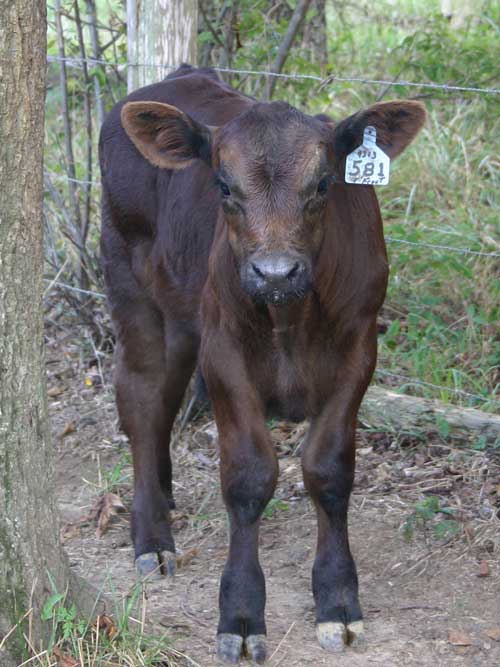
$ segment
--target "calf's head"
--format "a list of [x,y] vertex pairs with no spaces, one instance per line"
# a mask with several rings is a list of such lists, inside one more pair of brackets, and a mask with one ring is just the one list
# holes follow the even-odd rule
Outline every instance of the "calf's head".
[[343,169],[346,156],[362,144],[364,128],[370,125],[377,129],[377,143],[392,159],[400,154],[418,133],[425,119],[425,109],[419,102],[397,101],[376,104],[338,123],[333,122],[324,117],[311,117],[282,102],[256,104],[223,126],[216,128],[203,125],[175,107],[157,102],[130,102],[122,108],[122,122],[127,134],[142,154],[155,166],[180,170],[199,158],[213,167],[220,192],[221,209],[230,245],[234,253],[243,288],[255,300],[281,306],[301,298],[312,288],[314,263],[320,251],[326,226],[343,223],[334,219],[328,205],[336,190],[330,186],[336,181],[344,182]]

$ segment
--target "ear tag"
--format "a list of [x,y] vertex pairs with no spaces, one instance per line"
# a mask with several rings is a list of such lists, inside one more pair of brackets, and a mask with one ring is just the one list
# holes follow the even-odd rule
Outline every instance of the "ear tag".
[[363,140],[363,144],[347,156],[346,160],[345,177],[346,183],[354,184],[385,185],[389,183],[390,157],[379,148],[376,144],[377,131],[375,127],[371,126],[367,126],[364,131]]

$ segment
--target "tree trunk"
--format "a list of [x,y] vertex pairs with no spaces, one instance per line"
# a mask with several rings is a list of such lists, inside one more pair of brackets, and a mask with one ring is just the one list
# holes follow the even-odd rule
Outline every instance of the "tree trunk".
[[[283,40],[279,48],[275,59],[271,67],[271,72],[280,73],[289,54],[291,46],[303,22],[312,0],[298,0]],[[268,77],[266,96],[267,101],[271,100],[277,81],[277,77]]]
[[326,10],[326,0],[312,0],[311,7],[316,11],[311,20],[304,22],[303,39],[303,44],[306,49],[310,49],[312,63],[319,65],[321,69],[321,75],[325,76],[328,62],[327,39]]
[[197,58],[197,37],[198,15],[197,0],[151,0],[147,2],[143,0],[127,0],[128,58],[129,62],[128,75],[128,92],[163,79],[171,71],[184,62],[196,64]]
[[500,440],[500,416],[469,408],[460,408],[434,400],[425,399],[401,394],[379,387],[373,386],[368,389],[360,409],[359,417],[361,422],[367,426],[384,429],[392,428],[398,431],[438,431],[444,428],[449,430],[449,436],[463,441],[488,442],[495,442]]
[[[33,647],[38,648],[44,636],[40,615],[45,601],[53,592],[51,578],[60,593],[65,591],[70,579],[68,565],[59,543],[59,531],[53,489],[53,466],[46,403],[42,318],[42,162],[45,85],[46,5],[42,0],[0,0],[0,665],[7,667],[20,664],[23,658],[22,633],[30,623]],[[6,636],[25,614],[28,614],[17,630]]]

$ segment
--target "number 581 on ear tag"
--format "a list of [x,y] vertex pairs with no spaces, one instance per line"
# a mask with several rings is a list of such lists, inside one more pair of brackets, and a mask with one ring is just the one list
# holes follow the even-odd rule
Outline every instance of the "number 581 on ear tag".
[[363,144],[347,156],[346,160],[345,177],[345,182],[351,184],[384,185],[389,183],[390,157],[376,145],[377,132],[375,127],[371,126],[367,126],[364,131],[363,140]]

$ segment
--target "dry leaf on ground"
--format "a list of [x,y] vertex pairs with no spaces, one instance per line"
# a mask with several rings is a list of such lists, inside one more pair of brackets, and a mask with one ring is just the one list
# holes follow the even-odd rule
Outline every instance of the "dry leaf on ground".
[[500,627],[494,627],[496,628],[491,628],[485,631],[485,633],[489,638],[494,640],[500,642]]
[[181,555],[177,556],[176,563],[178,568],[183,568],[193,560],[198,554],[198,548],[194,547],[185,552]]
[[62,528],[60,532],[61,541],[64,545],[65,542],[74,538],[80,537],[81,533],[80,525],[73,523],[66,523]]
[[109,492],[100,496],[92,513],[97,522],[96,536],[100,538],[108,528],[112,517],[118,513],[126,511],[126,509],[120,497],[116,494]]
[[60,438],[63,438],[70,434],[74,433],[76,430],[76,423],[73,421],[69,421],[65,426],[59,435]]
[[479,564],[479,569],[477,575],[478,577],[482,578],[487,577],[490,575],[490,571],[489,566],[487,561],[483,560],[481,560]]
[[73,657],[61,652],[60,648],[56,646],[53,650],[53,654],[56,660],[57,667],[81,667],[80,661],[73,658]]
[[472,640],[470,636],[464,632],[456,630],[449,630],[448,639],[449,643],[455,646],[468,646],[472,645]]
[[59,386],[54,386],[50,388],[49,388],[47,392],[48,396],[52,398],[60,396],[65,390],[65,387]]
[[110,616],[104,614],[98,616],[95,624],[94,625],[94,630],[99,629],[100,634],[104,633],[109,640],[112,640],[116,635],[118,631],[114,621]]

